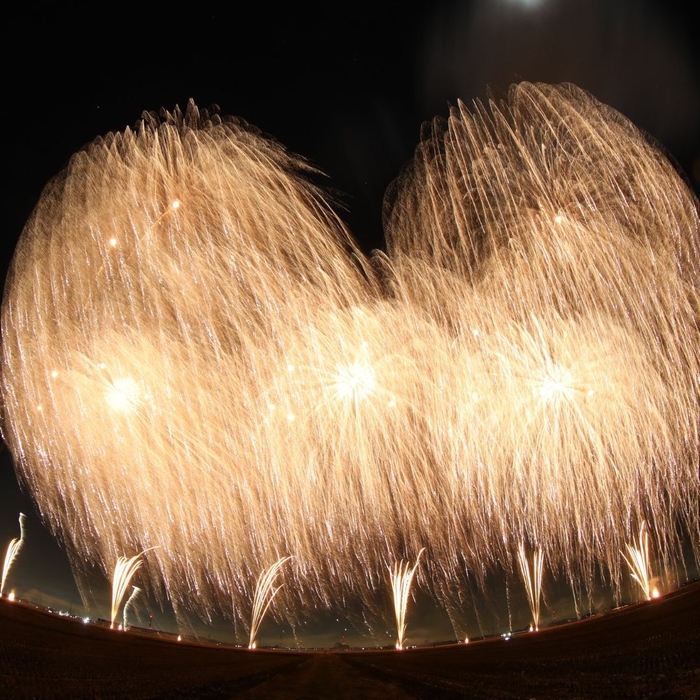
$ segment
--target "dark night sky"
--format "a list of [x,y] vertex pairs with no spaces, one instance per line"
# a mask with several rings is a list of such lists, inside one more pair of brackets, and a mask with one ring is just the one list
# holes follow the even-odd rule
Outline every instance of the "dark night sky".
[[[17,240],[42,188],[76,150],[99,135],[134,124],[143,110],[169,109],[192,98],[201,108],[218,103],[222,113],[242,117],[306,158],[328,175],[327,185],[338,192],[347,210],[340,213],[365,248],[382,246],[381,205],[384,192],[416,146],[422,121],[447,114],[448,104],[485,97],[488,85],[500,89],[516,81],[574,82],[618,110],[658,140],[678,162],[698,192],[700,188],[700,41],[690,3],[665,0],[482,0],[457,2],[328,3],[323,10],[310,10],[294,2],[275,9],[268,3],[225,4],[225,10],[206,2],[207,10],[189,4],[187,14],[163,4],[144,11],[143,5],[117,5],[89,12],[61,2],[49,10],[17,9],[4,13],[2,25],[4,132],[2,162],[5,177],[2,212],[2,279]],[[0,548],[18,533],[18,511],[29,515],[26,546],[13,574],[19,593],[77,600],[63,556],[44,529],[26,493],[20,492],[6,448],[0,457]]]

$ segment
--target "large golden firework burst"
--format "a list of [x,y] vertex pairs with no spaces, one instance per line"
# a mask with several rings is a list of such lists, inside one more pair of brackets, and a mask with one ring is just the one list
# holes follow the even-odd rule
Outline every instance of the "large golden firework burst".
[[77,564],[96,562],[108,574],[119,557],[148,549],[151,588],[180,608],[217,609],[237,620],[249,619],[252,583],[265,568],[291,554],[276,607],[293,620],[309,607],[329,608],[354,598],[371,609],[392,565],[427,548],[420,574],[452,611],[454,591],[467,574],[482,578],[500,567],[514,573],[523,544],[542,551],[547,568],[577,587],[591,587],[598,572],[620,587],[625,543],[647,521],[662,563],[669,566],[681,556],[681,536],[688,535],[698,556],[700,341],[698,325],[699,220],[697,200],[663,154],[625,118],[572,85],[514,85],[504,100],[458,106],[426,129],[412,163],[389,189],[385,211],[386,254],[364,255],[308,176],[309,165],[245,123],[195,108],[145,115],[135,129],[98,139],[73,157],[65,170],[46,187],[17,247],[2,303],[3,432],[21,475],[47,520]]

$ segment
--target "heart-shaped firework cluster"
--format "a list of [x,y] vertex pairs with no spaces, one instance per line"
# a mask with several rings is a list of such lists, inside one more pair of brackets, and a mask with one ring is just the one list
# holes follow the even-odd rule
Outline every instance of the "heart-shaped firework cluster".
[[135,129],[100,138],[78,153],[44,192],[17,246],[2,309],[4,431],[22,478],[77,565],[98,563],[108,576],[118,557],[145,550],[150,584],[177,607],[246,618],[257,574],[282,556],[291,555],[277,607],[290,618],[309,608],[337,608],[358,600],[371,607],[393,563],[427,548],[419,578],[453,609],[466,576],[516,570],[517,551],[542,550],[546,568],[578,588],[590,588],[601,573],[616,588],[623,581],[622,554],[642,521],[648,521],[659,563],[672,566],[688,533],[698,554],[700,344],[698,322],[699,221],[697,200],[662,153],[623,117],[574,86],[514,85],[504,100],[458,107],[426,129],[413,161],[387,192],[385,215],[386,252],[362,253],[311,178],[306,163],[239,120],[196,109],[145,116]]

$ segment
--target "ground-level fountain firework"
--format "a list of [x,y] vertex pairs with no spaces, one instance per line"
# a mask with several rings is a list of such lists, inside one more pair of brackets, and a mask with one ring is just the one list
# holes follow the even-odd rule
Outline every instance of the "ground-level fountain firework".
[[467,581],[483,584],[496,571],[519,579],[519,552],[541,552],[537,575],[567,581],[576,595],[588,595],[599,580],[617,591],[629,576],[623,554],[644,521],[654,543],[658,568],[673,570],[687,537],[696,560],[700,552],[698,451],[700,379],[698,201],[665,157],[628,120],[575,87],[522,83],[501,100],[459,106],[427,128],[413,160],[387,192],[385,215],[386,253],[363,254],[310,177],[307,164],[247,124],[195,108],[145,116],[136,129],[98,139],[72,158],[65,171],[47,186],[19,241],[5,291],[2,310],[4,434],[25,484],[76,564],[96,562],[108,577],[120,557],[151,549],[140,574],[150,592],[208,618],[215,609],[245,628],[251,618],[254,582],[267,564],[292,556],[270,611],[296,625],[308,609],[356,611],[363,624],[391,615],[387,570],[426,549],[414,583],[432,592],[451,614],[457,634]]
[[20,537],[11,540],[7,547],[3,562],[2,571],[0,578],[0,596],[3,594],[8,574],[16,558],[24,543],[24,524],[26,517],[22,512],[19,516],[20,532]]

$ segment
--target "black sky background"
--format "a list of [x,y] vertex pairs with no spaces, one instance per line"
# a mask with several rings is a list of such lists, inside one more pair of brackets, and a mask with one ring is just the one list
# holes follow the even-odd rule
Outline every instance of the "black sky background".
[[[326,182],[344,205],[341,215],[366,251],[382,245],[381,210],[384,191],[414,151],[423,121],[446,115],[449,105],[485,97],[489,87],[499,90],[521,80],[575,83],[615,108],[660,142],[682,169],[696,192],[700,191],[700,34],[691,3],[664,0],[440,0],[433,2],[328,3],[320,9],[300,3],[277,6],[269,3],[168,5],[112,4],[81,6],[67,2],[46,8],[16,5],[3,13],[0,34],[2,60],[3,172],[0,269],[3,280],[18,237],[43,188],[77,149],[104,133],[134,125],[144,110],[172,109],[192,98],[200,108],[218,104],[222,113],[240,117],[268,133],[326,173]],[[64,556],[44,529],[26,491],[19,489],[10,457],[4,446],[0,458],[0,548],[18,533],[18,512],[28,513],[27,543],[13,570],[16,586],[25,592],[78,602]]]

